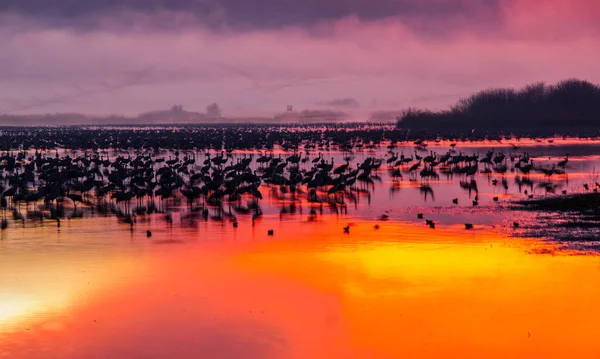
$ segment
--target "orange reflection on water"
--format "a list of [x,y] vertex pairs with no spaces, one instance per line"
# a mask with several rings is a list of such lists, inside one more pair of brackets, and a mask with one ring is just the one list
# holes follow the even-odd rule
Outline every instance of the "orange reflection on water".
[[[269,247],[278,246],[278,251],[263,250],[260,256],[246,256],[246,269],[260,268],[266,272],[293,278],[326,292],[334,293],[339,297],[340,315],[345,328],[344,345],[359,349],[371,357],[393,358],[408,357],[504,358],[509,357],[596,357],[600,352],[600,347],[594,338],[594,319],[600,318],[600,310],[593,305],[599,297],[598,258],[581,256],[539,256],[527,254],[523,245],[515,245],[493,233],[481,232],[474,234],[456,230],[444,231],[423,230],[408,226],[384,226],[377,235],[391,240],[383,242],[369,242],[369,228],[364,225],[365,231],[355,231],[358,244],[330,246],[319,253],[298,257],[293,241],[287,249],[281,244],[264,244]],[[587,272],[585,283],[577,280]]]
[[[486,228],[467,231],[454,227],[432,230],[422,225],[385,222],[376,223],[357,221],[351,225],[349,235],[341,230],[349,222],[329,218],[320,222],[287,221],[283,224],[268,220],[255,224],[241,223],[237,234],[212,228],[174,232],[170,235],[183,240],[184,244],[154,245],[138,236],[102,253],[121,252],[126,245],[136,248],[121,255],[110,256],[130,269],[115,267],[101,275],[108,285],[89,288],[86,296],[70,296],[75,302],[22,327],[17,326],[0,337],[0,357],[31,358],[333,358],[416,358],[445,357],[466,358],[597,357],[600,352],[595,336],[595,321],[600,319],[600,310],[595,306],[600,296],[597,256],[532,255],[530,250],[545,246],[535,242],[505,237]],[[75,293],[87,287],[84,283],[68,280],[71,284],[60,289],[66,293]],[[123,270],[136,274],[122,285]],[[95,253],[88,253],[89,263],[102,262]],[[266,230],[275,227],[275,237],[266,236]],[[193,236],[207,241],[189,242]],[[111,232],[115,236],[123,236],[122,232]],[[56,257],[67,260],[63,253]],[[136,270],[143,263],[144,270]]]

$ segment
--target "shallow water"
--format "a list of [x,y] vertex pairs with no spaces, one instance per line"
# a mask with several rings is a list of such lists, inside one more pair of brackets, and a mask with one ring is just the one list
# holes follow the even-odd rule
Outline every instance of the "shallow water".
[[[525,197],[511,181],[508,192],[490,182],[501,175],[479,176],[481,206],[473,209],[468,193],[458,186],[459,177],[430,181],[436,198],[425,200],[407,177],[397,184],[401,190],[391,193],[392,182],[382,170],[382,181],[370,189],[370,200],[364,196],[344,214],[336,214],[327,208],[310,221],[307,203],[296,215],[280,216],[281,204],[290,202],[268,195],[263,201],[264,217],[253,224],[249,218],[240,216],[239,227],[176,215],[172,224],[166,223],[161,213],[140,217],[133,231],[112,217],[89,216],[64,221],[59,229],[53,222],[20,225],[17,221],[0,234],[0,358],[381,358],[419,358],[442,357],[471,358],[562,358],[566,357],[597,358],[600,353],[594,324],[600,319],[600,257],[561,249],[558,244],[544,240],[514,237],[509,224],[516,219],[526,224],[535,221],[534,215],[503,210],[507,199]],[[550,179],[570,191],[580,191],[582,183],[590,183],[599,158],[596,146],[578,147],[579,153],[560,145],[542,146],[525,149],[540,162],[554,163],[567,153],[571,155],[566,175]],[[434,230],[415,218],[418,211],[437,222]],[[468,153],[486,151],[492,145],[484,144],[463,149]],[[389,221],[376,220],[385,210],[391,216]],[[475,230],[465,231],[464,222],[474,222]],[[495,193],[504,195],[499,203],[491,201]],[[444,144],[430,146],[444,154]],[[459,197],[459,205],[452,205],[451,198]],[[152,229],[152,238],[146,238],[146,229]],[[356,153],[356,161],[369,153]],[[350,224],[349,234],[341,229]],[[330,153],[340,159],[345,155]]]

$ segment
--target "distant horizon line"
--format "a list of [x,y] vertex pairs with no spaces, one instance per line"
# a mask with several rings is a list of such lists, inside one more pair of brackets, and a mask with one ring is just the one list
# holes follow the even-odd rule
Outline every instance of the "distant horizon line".
[[[136,125],[142,122],[149,124],[193,124],[236,123],[270,123],[278,121],[291,122],[318,122],[322,123],[341,122],[353,122],[382,123],[393,122],[419,108],[408,105],[398,108],[387,108],[383,107],[378,109],[360,107],[354,98],[348,97],[331,100],[328,102],[350,105],[326,105],[328,101],[320,101],[312,107],[305,107],[301,109],[294,109],[289,104],[287,110],[283,108],[278,112],[274,111],[271,115],[261,114],[253,114],[251,109],[248,114],[221,115],[222,110],[217,103],[211,104],[217,106],[217,112],[210,113],[208,106],[206,112],[185,109],[182,105],[176,104],[167,109],[163,109],[142,111],[136,114],[110,113],[101,114],[70,111],[26,113],[0,112],[0,125],[34,125],[38,124],[49,125],[104,125],[129,124]],[[573,83],[588,84],[600,89],[600,86],[588,80],[584,80],[574,77],[568,77],[553,84],[542,81],[531,82],[519,87],[488,87],[468,93],[453,94],[459,98],[458,104],[462,100],[466,100],[480,94],[492,91],[516,91],[542,85],[547,89],[553,88],[569,82]],[[441,113],[450,111],[457,106],[452,104],[439,109],[424,109],[424,111],[437,111]]]

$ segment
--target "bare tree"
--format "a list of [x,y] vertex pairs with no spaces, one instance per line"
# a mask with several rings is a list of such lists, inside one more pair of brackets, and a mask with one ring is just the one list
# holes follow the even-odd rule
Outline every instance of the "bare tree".
[[217,103],[212,103],[206,107],[206,113],[208,117],[215,118],[220,118],[222,115],[222,110]]

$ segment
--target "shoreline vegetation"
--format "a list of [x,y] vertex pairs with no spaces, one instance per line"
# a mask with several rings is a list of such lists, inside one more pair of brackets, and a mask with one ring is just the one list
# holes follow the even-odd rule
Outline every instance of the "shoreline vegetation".
[[561,137],[595,138],[600,136],[600,86],[579,79],[569,79],[550,85],[540,82],[527,85],[520,89],[502,88],[483,90],[472,95],[461,99],[447,110],[435,111],[426,109],[410,108],[400,112],[390,111],[376,111],[362,121],[352,120],[347,112],[324,109],[281,112],[269,117],[225,117],[217,103],[208,105],[205,112],[188,111],[178,104],[167,110],[147,112],[136,116],[111,115],[107,116],[96,116],[74,113],[40,114],[0,114],[0,127],[101,126],[223,126],[227,127],[234,126],[326,126],[332,128],[356,128],[364,126],[381,127],[385,138],[392,141],[431,140],[445,139],[470,141],[475,140],[499,140],[503,138],[536,138]]
[[408,108],[398,119],[397,125],[399,129],[419,133],[425,136],[433,134],[444,137],[461,137],[476,133],[498,134],[503,133],[521,136],[540,137],[551,136],[556,134],[583,137],[598,136],[600,126],[600,86],[577,79],[569,79],[550,85],[540,82],[527,85],[519,89],[505,88],[487,89],[461,99],[447,110],[435,111],[424,109]]

